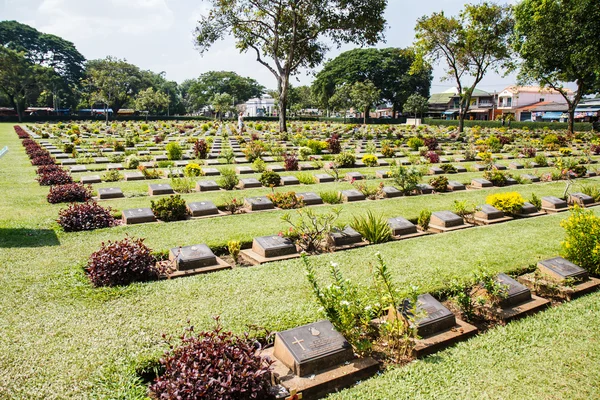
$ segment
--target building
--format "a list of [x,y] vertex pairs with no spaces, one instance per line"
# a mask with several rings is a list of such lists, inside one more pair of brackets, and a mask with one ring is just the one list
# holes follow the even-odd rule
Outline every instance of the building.
[[594,99],[583,99],[578,105],[575,111],[575,120],[582,122],[595,122],[600,120],[600,98],[596,98]]
[[249,99],[245,104],[245,111],[244,116],[249,117],[258,117],[271,116],[276,115],[275,100],[272,96],[266,94],[261,97]]
[[[451,88],[443,92],[430,95],[429,104],[428,116],[435,118],[441,118],[449,120],[458,118],[459,112],[459,107],[460,99],[457,88]],[[478,89],[474,89],[470,104],[470,108],[466,118],[469,120],[488,120],[493,119],[494,101],[494,94],[489,93]]]
[[[560,92],[556,90],[537,86],[520,86],[514,85],[506,88],[498,94],[497,110],[499,115],[506,117],[511,114],[516,121],[556,120],[560,120],[558,113],[563,113],[567,102]],[[568,96],[572,96],[573,92],[567,89]],[[546,112],[555,114],[549,114],[544,118]]]

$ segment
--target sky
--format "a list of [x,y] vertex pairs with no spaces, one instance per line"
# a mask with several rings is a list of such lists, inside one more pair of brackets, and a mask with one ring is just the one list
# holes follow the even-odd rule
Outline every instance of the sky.
[[[276,88],[276,80],[270,72],[256,61],[256,57],[250,53],[240,53],[232,37],[215,43],[209,52],[201,56],[194,46],[193,33],[199,17],[207,12],[208,2],[200,0],[0,0],[0,20],[15,20],[34,27],[40,31],[57,35],[74,43],[78,50],[88,59],[104,58],[109,55],[125,60],[143,69],[159,73],[165,71],[167,79],[181,82],[212,70],[234,71],[240,75],[252,77],[269,89]],[[413,43],[416,19],[442,10],[448,15],[458,14],[466,2],[457,0],[429,0],[423,1],[389,0],[385,15],[388,26],[385,33],[386,40],[375,47],[408,47]],[[484,79],[477,88],[490,92],[499,91],[515,82],[515,75],[504,77],[491,72]],[[431,93],[441,92],[455,85],[450,81],[442,81],[444,69],[442,64],[435,67]],[[310,84],[314,75],[321,67],[314,70],[303,71],[291,80],[294,85]],[[356,46],[350,45],[338,49],[333,47],[325,57],[329,59]]]

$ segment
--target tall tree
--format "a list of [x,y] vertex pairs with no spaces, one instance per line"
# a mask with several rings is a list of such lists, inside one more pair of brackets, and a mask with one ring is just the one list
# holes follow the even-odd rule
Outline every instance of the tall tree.
[[[51,34],[46,34],[38,31],[33,27],[14,21],[0,21],[0,45],[19,52],[24,52],[25,57],[34,64],[52,68],[62,79],[52,81],[52,97],[60,96],[71,104],[75,105],[75,98],[80,81],[84,73],[85,58],[76,48],[73,43]],[[52,99],[55,104],[57,99]]]
[[140,91],[137,95],[135,99],[135,106],[138,111],[147,111],[146,117],[150,113],[156,114],[159,110],[167,108],[169,102],[169,98],[164,92],[156,91],[151,87],[144,90]]
[[237,47],[244,52],[250,50],[256,52],[257,60],[276,77],[279,101],[279,127],[282,132],[287,130],[286,113],[289,88],[289,78],[301,68],[314,68],[321,62],[328,47],[326,39],[338,45],[348,42],[364,45],[373,45],[381,39],[385,24],[384,11],[388,0],[324,0],[320,1],[306,0],[210,0],[211,8],[209,13],[201,17],[196,30],[196,43],[201,53],[207,51],[214,42],[230,34],[235,38]]
[[344,123],[346,118],[348,110],[352,107],[351,90],[351,84],[344,84],[337,86],[333,94],[328,101],[328,105],[334,112],[339,110],[343,111]]
[[412,93],[418,93],[428,97],[432,78],[432,66],[426,65],[416,71],[411,68],[416,58],[414,50],[410,48],[406,49],[392,48],[380,49],[370,48],[368,49],[356,49],[345,52],[325,64],[324,68],[317,74],[312,86],[313,91],[323,107],[329,108],[329,99],[333,96],[335,88],[343,84],[352,84],[369,79],[381,92],[381,100],[392,104],[394,116],[401,110],[404,103]]
[[[446,65],[446,79],[453,80],[456,84],[459,97],[459,132],[464,130],[464,121],[468,112],[473,91],[489,70],[499,72],[502,68],[511,66],[511,54],[508,41],[513,29],[514,24],[509,7],[484,2],[477,5],[466,5],[458,18],[445,16],[443,12],[420,18],[417,22],[415,48],[426,59],[432,62],[444,61]],[[419,69],[421,58],[416,58],[415,69]],[[470,86],[465,82],[468,78],[471,82]]]
[[427,112],[428,108],[428,98],[425,97],[419,94],[415,93],[408,98],[404,105],[403,110],[404,113],[413,114],[416,118],[419,114],[421,115],[426,112]]
[[[597,0],[524,0],[515,7],[515,17],[516,21],[514,47],[522,60],[520,67],[520,79],[525,82],[538,81],[541,86],[554,89],[561,93],[569,107],[569,132],[573,133],[575,109],[583,96],[600,92],[600,5]],[[573,98],[563,84],[567,82],[575,82],[577,89]]]
[[353,105],[359,110],[363,110],[364,114],[363,113],[364,124],[366,124],[369,117],[369,113],[371,106],[379,100],[381,95],[380,90],[370,81],[368,80],[364,82],[355,82],[352,86],[350,92],[350,97]]
[[[89,95],[92,100],[102,101],[106,108],[112,108],[114,115],[126,104],[141,90],[148,86],[148,82],[144,83],[142,79],[142,74],[138,67],[128,63],[124,60],[120,60],[109,56],[105,59],[87,61],[87,77],[83,86],[89,88]],[[107,122],[108,124],[108,111],[106,113]]]
[[54,75],[54,71],[47,67],[43,67],[32,63],[31,61],[27,59],[24,52],[19,52],[0,46],[0,90],[7,98],[17,113],[20,123],[21,121],[28,101],[31,101],[39,96],[42,86],[49,76]]
[[294,86],[290,85],[289,93],[288,98],[288,109],[294,113],[294,114],[298,114],[301,110],[305,110],[310,108],[314,108],[317,103],[309,86]]
[[213,97],[210,101],[212,107],[215,112],[215,118],[219,117],[219,120],[222,120],[223,116],[226,112],[231,111],[235,109],[234,104],[234,99],[230,94],[226,93],[221,93],[213,96]]
[[188,92],[193,100],[194,106],[198,109],[210,104],[210,100],[216,95],[222,93],[228,93],[234,98],[236,103],[244,103],[251,98],[261,96],[264,92],[265,88],[255,80],[249,77],[243,77],[234,72],[226,71],[210,71],[201,75],[190,87]]

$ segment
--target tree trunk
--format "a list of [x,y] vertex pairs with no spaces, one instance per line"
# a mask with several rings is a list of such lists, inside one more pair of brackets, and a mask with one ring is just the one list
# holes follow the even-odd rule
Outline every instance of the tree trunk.
[[396,115],[398,111],[398,108],[396,103],[393,103],[392,110],[392,118],[395,119],[396,119]]
[[569,115],[568,124],[568,132],[570,135],[574,135],[574,124],[575,110],[576,104],[573,104],[573,106],[570,106],[568,111]]
[[18,115],[18,119],[19,123],[22,123],[22,112],[19,106],[19,104],[18,99],[15,103],[16,109]]
[[370,105],[369,105],[365,107],[364,113],[364,117],[363,122],[364,120],[364,125],[368,124],[367,123],[367,118],[369,118],[369,115]]
[[464,117],[462,113],[459,113],[459,122],[458,129],[459,133],[462,133],[464,130]]
[[279,100],[279,132],[287,132],[287,104],[288,88],[288,77],[284,76],[279,79],[278,78]]

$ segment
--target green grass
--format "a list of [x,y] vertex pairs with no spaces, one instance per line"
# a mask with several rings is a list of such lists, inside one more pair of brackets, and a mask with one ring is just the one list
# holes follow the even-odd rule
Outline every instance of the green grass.
[[[59,231],[54,221],[61,206],[49,205],[44,198],[49,188],[37,186],[34,173],[10,124],[0,124],[0,148],[7,144],[11,150],[0,162],[0,329],[0,398],[143,398],[146,386],[136,377],[135,369],[145,359],[158,357],[166,349],[161,337],[163,333],[177,335],[189,323],[200,329],[210,327],[212,315],[221,315],[226,328],[242,333],[249,324],[258,324],[271,330],[286,329],[322,318],[305,278],[300,259],[165,281],[134,284],[128,287],[93,289],[81,269],[87,258],[105,240],[120,239],[126,234],[147,238],[147,243],[156,250],[187,244],[204,243],[220,247],[230,238],[249,242],[255,236],[272,233],[283,228],[280,211],[164,224],[148,224],[69,234]],[[466,278],[480,260],[494,271],[511,271],[557,253],[563,233],[558,224],[565,215],[555,215],[362,248],[313,258],[321,275],[330,261],[337,261],[347,277],[361,283],[369,282],[369,265],[376,251],[380,251],[387,262],[396,283],[401,286],[418,285],[422,292],[441,289],[451,277]],[[454,199],[469,199],[479,205],[489,193],[516,189],[509,188],[475,192],[415,197],[344,205],[342,220],[350,221],[353,214],[371,209],[386,216],[416,217],[422,208],[437,210],[448,208]],[[561,194],[563,183],[520,186],[516,188],[527,198],[534,192],[541,194]],[[392,392],[406,390],[398,379],[407,369],[382,374]],[[490,365],[483,365],[480,372],[501,380],[511,378],[511,390],[517,390],[509,372],[504,376]],[[562,379],[569,388],[588,384],[586,377],[572,372]],[[119,208],[149,203],[148,197],[105,202]],[[472,383],[468,397],[493,397],[482,385]],[[540,374],[530,376],[525,385],[545,387],[545,377]],[[578,338],[580,349],[594,352],[595,342]],[[448,371],[441,368],[432,381],[447,379]],[[587,374],[598,374],[597,364],[589,364]],[[570,388],[565,397],[576,398],[580,392]],[[525,359],[537,360],[527,352]]]

